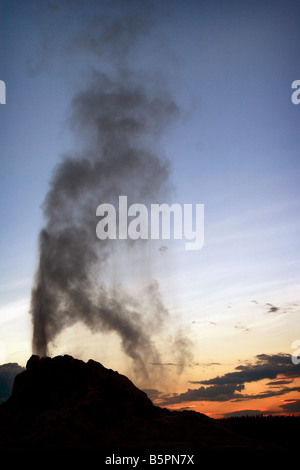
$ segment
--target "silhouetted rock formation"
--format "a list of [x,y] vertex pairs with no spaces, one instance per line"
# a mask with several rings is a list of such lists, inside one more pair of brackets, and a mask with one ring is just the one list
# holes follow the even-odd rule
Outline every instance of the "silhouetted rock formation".
[[190,411],[176,412],[154,406],[145,393],[140,390],[126,377],[106,368],[91,359],[86,363],[68,356],[60,356],[53,358],[41,358],[33,355],[29,360],[25,371],[16,376],[12,393],[9,399],[0,406],[0,449],[35,450],[80,449],[119,452],[131,451],[142,452],[152,451],[159,452],[177,452],[182,451],[195,453],[207,449],[241,449],[260,448],[260,446],[235,434],[221,425],[216,421],[202,414]]

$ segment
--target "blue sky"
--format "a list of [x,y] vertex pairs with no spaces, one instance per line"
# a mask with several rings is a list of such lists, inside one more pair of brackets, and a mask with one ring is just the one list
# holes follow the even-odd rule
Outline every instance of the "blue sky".
[[[170,324],[180,325],[194,342],[193,360],[222,362],[224,368],[261,353],[291,352],[291,342],[300,337],[299,308],[299,218],[300,200],[299,187],[300,107],[291,103],[292,81],[300,79],[299,62],[300,51],[299,24],[300,4],[296,1],[189,1],[129,2],[127,8],[120,2],[98,2],[97,13],[102,9],[109,15],[122,15],[122,8],[137,9],[142,16],[149,16],[149,30],[133,44],[129,59],[132,71],[143,74],[148,86],[167,88],[178,104],[180,116],[161,136],[160,152],[171,162],[172,202],[205,204],[205,246],[200,252],[185,252],[180,244],[168,244],[168,251],[151,253],[151,276],[159,281],[164,299],[171,313]],[[3,0],[1,4],[0,79],[5,81],[7,89],[7,104],[0,107],[0,138],[1,160],[0,213],[1,217],[0,338],[6,345],[6,360],[25,364],[31,349],[31,327],[28,309],[32,284],[38,261],[38,236],[43,224],[42,203],[48,190],[53,169],[65,152],[72,152],[78,137],[68,126],[69,107],[74,93],[83,86],[92,67],[111,73],[110,54],[87,54],[80,42],[85,38],[79,34],[84,21],[92,19],[95,2],[72,2]],[[100,361],[103,350],[93,349],[93,340],[87,335],[89,347],[81,349],[81,355],[94,354]],[[121,368],[125,357],[111,352],[112,367]],[[61,338],[54,352],[74,352]],[[132,267],[132,277],[137,281],[141,270]],[[74,329],[72,339],[78,351],[78,334]],[[187,371],[181,378],[184,389],[188,375]],[[270,312],[269,303],[278,309]]]

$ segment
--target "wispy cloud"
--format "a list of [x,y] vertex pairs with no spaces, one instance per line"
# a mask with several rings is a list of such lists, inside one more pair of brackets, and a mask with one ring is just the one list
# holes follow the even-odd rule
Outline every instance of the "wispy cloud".
[[291,413],[300,413],[300,399],[296,399],[294,400],[286,400],[281,406],[284,412]]
[[269,398],[277,396],[281,396],[291,392],[299,392],[300,394],[300,388],[299,386],[297,387],[282,387],[281,389],[277,390],[269,390],[263,391],[257,394],[242,394],[236,398],[231,401],[235,402],[244,401],[246,400],[261,399]]
[[250,329],[244,325],[240,323],[238,323],[233,327],[236,329],[243,331],[248,332]]
[[240,392],[246,387],[242,384],[228,384],[226,385],[215,385],[208,387],[203,386],[197,389],[188,389],[188,391],[180,394],[175,394],[172,396],[165,397],[163,396],[161,397],[163,404],[167,405],[184,402],[193,401],[210,401],[225,402],[233,399],[239,396],[236,392]]
[[244,409],[246,410],[239,410],[232,412],[226,413],[222,416],[225,418],[233,417],[252,416],[258,416],[264,414],[264,411],[260,410]]
[[272,313],[276,312],[280,310],[280,308],[275,306],[270,303],[265,304],[269,307],[268,312],[268,313]]
[[257,381],[264,379],[274,379],[278,376],[287,377],[300,377],[300,367],[292,363],[290,354],[280,353],[271,355],[265,354],[260,354],[256,356],[256,362],[244,365],[240,365],[235,368],[236,372],[232,372],[204,381],[199,381],[199,383],[207,385],[228,384],[238,384]]
[[152,362],[151,365],[154,366],[164,367],[165,366],[173,366],[180,367],[184,365],[185,364],[181,364],[170,362]]

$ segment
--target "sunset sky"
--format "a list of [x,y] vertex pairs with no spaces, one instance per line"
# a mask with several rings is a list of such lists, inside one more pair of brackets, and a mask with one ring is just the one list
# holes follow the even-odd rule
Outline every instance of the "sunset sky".
[[[48,347],[50,355],[67,354],[85,360],[92,358],[126,375],[158,404],[178,409],[189,408],[217,417],[240,413],[300,413],[300,365],[293,363],[291,354],[300,349],[300,107],[292,103],[292,82],[300,79],[300,2],[292,0],[214,1],[84,0],[0,0],[0,79],[6,83],[6,105],[0,105],[1,184],[0,189],[1,237],[0,308],[0,363],[16,362],[24,367],[32,352],[32,324],[29,312],[31,293],[39,260],[38,239],[45,222],[43,203],[50,187],[53,172],[65,156],[75,160],[82,149],[94,146],[94,136],[87,124],[92,117],[89,113],[74,119],[74,104],[94,82],[98,94],[97,78],[104,76],[124,84],[132,83],[152,96],[163,96],[177,105],[174,117],[161,125],[163,117],[157,118],[157,130],[142,137],[142,143],[163,160],[168,159],[170,168],[163,195],[153,195],[153,203],[204,204],[204,247],[198,251],[184,250],[185,240],[150,240],[142,244],[133,241],[129,249],[121,244],[99,269],[99,277],[109,288],[124,292],[124,299],[135,312],[142,305],[141,321],[159,354],[148,359],[148,376],[141,374],[126,351],[117,331],[97,331],[80,321],[63,328]],[[95,216],[98,204],[112,202],[90,196],[88,209]],[[137,173],[127,186],[145,186],[145,175]],[[101,242],[94,232],[97,249],[101,250]],[[146,185],[155,187],[156,174]]]

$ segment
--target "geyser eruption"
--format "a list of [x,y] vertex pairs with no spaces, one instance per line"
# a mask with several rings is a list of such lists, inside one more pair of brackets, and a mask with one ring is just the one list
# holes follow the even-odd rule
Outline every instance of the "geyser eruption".
[[[106,264],[117,249],[127,250],[136,249],[138,242],[99,240],[96,236],[96,207],[102,203],[113,203],[116,208],[119,195],[127,195],[129,203],[139,202],[147,204],[165,197],[168,186],[169,168],[168,162],[161,157],[157,144],[159,136],[178,113],[177,105],[162,86],[147,82],[144,74],[131,70],[127,56],[131,46],[146,31],[147,15],[139,18],[136,9],[134,15],[121,9],[121,19],[112,15],[112,21],[94,16],[83,28],[71,45],[73,54],[76,49],[93,55],[98,60],[108,51],[110,64],[106,71],[98,70],[94,64],[88,83],[74,94],[71,104],[69,120],[78,142],[76,150],[65,156],[55,170],[44,203],[45,226],[40,234],[39,242],[40,258],[32,293],[31,310],[33,322],[33,352],[41,356],[47,355],[49,345],[64,328],[81,321],[92,331],[115,332],[119,335],[124,352],[134,361],[137,371],[147,375],[147,364],[159,361],[159,355],[152,339],[152,333],[160,331],[168,313],[159,294],[158,282],[149,283],[148,291],[151,295],[150,318],[145,317],[141,303],[120,288],[114,289],[106,284]],[[69,54],[72,40],[68,39],[67,49]],[[82,39],[79,45],[78,36]]]
[[[95,209],[99,202],[115,202],[120,194],[126,194],[130,199],[148,201],[162,193],[168,176],[168,164],[142,146],[142,135],[152,134],[160,121],[160,127],[176,113],[176,105],[165,97],[148,97],[147,92],[124,83],[120,85],[99,74],[94,74],[93,80],[86,90],[77,94],[74,99],[72,121],[80,126],[89,137],[86,147],[77,155],[65,157],[55,172],[44,205],[44,212],[47,223],[40,235],[40,257],[35,286],[32,293],[32,311],[34,327],[33,338],[33,351],[41,356],[46,354],[48,345],[64,327],[81,321],[93,330],[114,330],[121,336],[124,351],[144,368],[144,355],[151,356],[153,352],[150,336],[143,327],[141,315],[133,310],[129,295],[125,304],[123,294],[114,291],[114,298],[99,278],[99,270],[105,280],[105,262],[117,245],[109,240],[97,240],[95,230],[96,224]],[[153,292],[152,300],[155,305],[157,293]]]

